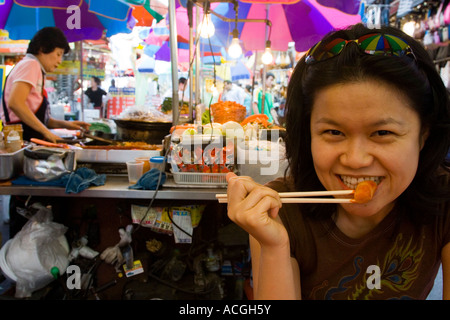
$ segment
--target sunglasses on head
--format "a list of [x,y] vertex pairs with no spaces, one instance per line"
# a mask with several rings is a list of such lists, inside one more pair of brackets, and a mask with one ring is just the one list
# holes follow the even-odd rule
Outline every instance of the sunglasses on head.
[[415,59],[413,52],[407,42],[396,36],[387,34],[376,33],[372,33],[353,40],[348,40],[340,38],[334,39],[327,43],[321,41],[312,47],[308,52],[305,60],[306,64],[310,64],[327,60],[340,54],[348,43],[352,42],[356,43],[363,52],[370,55],[395,56],[399,57],[406,56],[410,56]]

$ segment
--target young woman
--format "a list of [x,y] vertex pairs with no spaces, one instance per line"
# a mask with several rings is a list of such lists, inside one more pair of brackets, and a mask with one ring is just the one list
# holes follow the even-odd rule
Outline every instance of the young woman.
[[[450,207],[449,164],[445,159],[450,146],[450,111],[447,91],[428,54],[418,42],[395,28],[369,29],[360,24],[328,35],[302,58],[297,65],[288,87],[286,125],[286,155],[289,162],[289,175],[261,186],[249,178],[228,174],[228,216],[250,234],[254,294],[256,299],[425,299],[433,286],[435,277],[442,261],[444,285],[443,299],[450,299]],[[374,180],[378,186],[373,197],[368,203],[323,204],[282,204],[278,192],[353,189],[363,180]]]
[[12,69],[6,80],[4,93],[2,99],[2,108],[0,108],[0,113],[3,124],[13,124],[20,123],[23,127],[23,138],[28,141],[33,137],[55,142],[60,138],[48,129],[55,128],[64,128],[76,130],[83,127],[87,130],[91,124],[80,121],[69,121],[59,120],[51,117],[49,105],[44,87],[46,73],[54,71],[61,62],[64,54],[69,52],[70,48],[66,39],[62,31],[55,27],[45,27],[37,32],[31,40],[28,47],[26,56]]

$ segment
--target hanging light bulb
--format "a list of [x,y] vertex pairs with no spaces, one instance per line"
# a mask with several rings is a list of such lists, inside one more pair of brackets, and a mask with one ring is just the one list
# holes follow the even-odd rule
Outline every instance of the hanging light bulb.
[[273,57],[270,46],[271,46],[271,44],[270,40],[267,40],[266,43],[266,47],[264,52],[261,58],[262,63],[266,65],[271,64],[273,61]]
[[213,36],[215,32],[215,27],[211,19],[211,14],[209,13],[205,13],[201,22],[199,23],[198,28],[201,37],[205,38],[209,38]]
[[239,33],[237,29],[234,29],[232,33],[233,37],[233,38],[230,45],[228,49],[228,54],[231,58],[235,59],[239,58],[242,54],[242,49],[240,45],[238,37],[239,35]]

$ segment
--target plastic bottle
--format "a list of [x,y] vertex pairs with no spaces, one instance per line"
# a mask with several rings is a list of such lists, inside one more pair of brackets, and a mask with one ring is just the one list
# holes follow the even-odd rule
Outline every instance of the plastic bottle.
[[6,139],[6,150],[10,153],[16,152],[17,151],[21,149],[22,145],[22,144],[19,133],[15,130],[11,130],[8,135]]
[[164,156],[154,156],[150,158],[150,167],[151,169],[155,168],[159,170],[160,171],[164,172],[165,170]]

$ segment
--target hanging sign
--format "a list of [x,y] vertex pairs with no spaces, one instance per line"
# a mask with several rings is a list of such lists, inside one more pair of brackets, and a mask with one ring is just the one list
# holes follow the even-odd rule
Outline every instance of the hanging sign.
[[[79,75],[80,71],[80,61],[62,61],[62,63],[56,68],[54,72],[48,75]],[[83,79],[90,79],[93,75],[103,80],[105,79],[105,68],[96,68],[88,64],[83,66]]]
[[0,29],[0,53],[9,54],[7,53],[16,54],[25,54],[27,50],[29,41],[27,40],[13,40],[9,39],[9,33],[5,30]]

